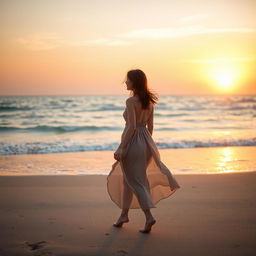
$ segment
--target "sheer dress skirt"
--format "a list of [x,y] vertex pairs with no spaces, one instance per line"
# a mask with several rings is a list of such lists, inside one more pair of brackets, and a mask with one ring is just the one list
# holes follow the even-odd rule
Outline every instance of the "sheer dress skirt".
[[115,161],[109,174],[107,177],[107,187],[108,193],[112,201],[121,209],[143,209],[156,208],[156,204],[161,200],[168,197],[181,187],[180,186],[170,171],[161,160],[158,149],[147,128],[145,123],[139,123],[131,139],[123,151],[122,159],[119,161]]

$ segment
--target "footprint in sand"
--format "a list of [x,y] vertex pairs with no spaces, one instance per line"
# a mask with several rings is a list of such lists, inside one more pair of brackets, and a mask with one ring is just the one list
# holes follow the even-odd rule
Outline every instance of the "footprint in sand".
[[123,255],[129,253],[127,251],[123,250],[118,250],[116,253],[119,255]]
[[44,247],[47,242],[45,241],[41,241],[39,242],[33,243],[25,242],[26,245],[30,247],[31,250],[36,250],[41,248]]

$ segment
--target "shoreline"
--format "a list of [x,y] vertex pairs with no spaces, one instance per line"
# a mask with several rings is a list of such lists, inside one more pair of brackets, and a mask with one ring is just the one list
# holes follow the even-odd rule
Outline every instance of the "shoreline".
[[[58,153],[34,154],[0,155],[0,177],[7,176],[14,176],[49,175],[53,176],[58,175],[66,175],[70,176],[77,175],[108,175],[115,161],[113,156],[114,150],[112,151],[95,151],[73,152]],[[159,149],[161,161],[167,166],[174,175],[198,174],[233,173],[239,173],[252,172],[256,171],[256,146],[234,146],[230,147],[192,148]]]
[[[6,177],[15,178],[15,177],[19,178],[24,177],[22,178],[33,177],[47,177],[45,178],[54,177],[96,177],[106,177],[109,175],[105,174],[76,174],[72,175],[64,174],[49,174],[39,175],[41,174],[36,175],[30,174],[32,175],[0,175],[0,177]],[[206,176],[220,175],[224,176],[223,175],[241,174],[245,174],[256,173],[256,171],[242,171],[244,172],[239,172],[221,173],[182,173],[184,174],[171,173],[175,176]]]

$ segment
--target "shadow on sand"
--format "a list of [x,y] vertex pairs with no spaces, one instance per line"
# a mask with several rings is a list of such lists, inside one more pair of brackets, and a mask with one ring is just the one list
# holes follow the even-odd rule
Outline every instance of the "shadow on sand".
[[[98,256],[116,255],[117,256],[125,255],[140,256],[145,246],[146,245],[150,235],[152,235],[151,233],[147,234],[142,233],[137,230],[131,229],[130,230],[125,227],[119,228],[112,226],[111,226],[106,233],[107,234],[108,234],[101,245],[101,248],[97,251],[95,255]],[[129,249],[126,248],[127,241],[123,242],[121,240],[125,238],[121,234],[121,232],[126,232],[126,236],[125,239],[129,239],[131,241],[128,243]],[[128,232],[128,237],[127,235]]]

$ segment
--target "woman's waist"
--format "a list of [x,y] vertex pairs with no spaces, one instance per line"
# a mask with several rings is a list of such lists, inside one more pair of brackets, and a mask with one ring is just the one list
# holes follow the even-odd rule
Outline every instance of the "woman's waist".
[[[146,123],[137,123],[136,126],[136,128],[142,127],[146,127]],[[128,126],[127,122],[125,126],[128,127]]]
[[146,127],[146,123],[138,123],[137,122],[136,127]]

